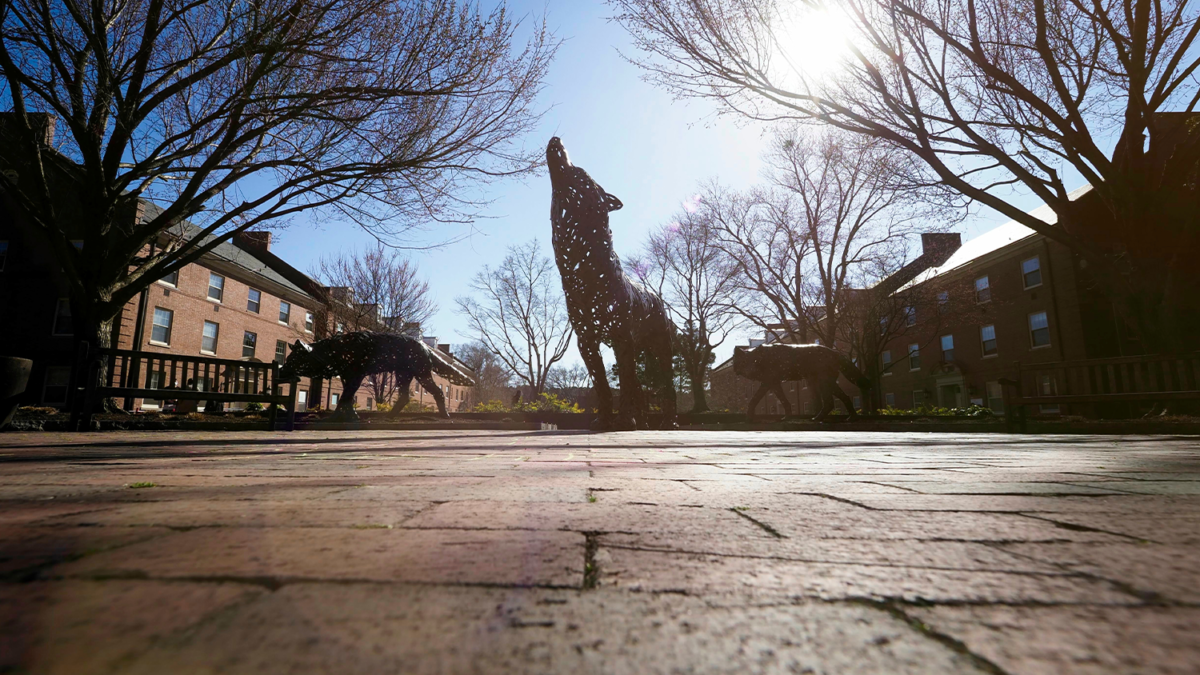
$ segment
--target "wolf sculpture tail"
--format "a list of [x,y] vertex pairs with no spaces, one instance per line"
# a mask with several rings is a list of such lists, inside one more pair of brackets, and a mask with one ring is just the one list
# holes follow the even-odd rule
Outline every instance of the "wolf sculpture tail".
[[867,390],[872,386],[870,381],[853,362],[850,358],[842,354],[838,354],[838,362],[839,368],[845,377],[856,385],[861,390]]
[[447,379],[450,383],[460,386],[475,386],[474,379],[442,354],[438,350],[430,348],[426,345],[426,348],[432,357],[433,365],[433,370]]

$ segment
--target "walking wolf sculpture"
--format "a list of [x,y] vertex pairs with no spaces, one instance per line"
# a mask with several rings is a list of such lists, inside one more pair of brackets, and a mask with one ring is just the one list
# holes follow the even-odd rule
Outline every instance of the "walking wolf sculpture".
[[[636,359],[644,352],[649,383],[657,393],[663,414],[663,428],[675,428],[675,392],[672,375],[672,340],[676,329],[668,317],[661,299],[626,275],[613,248],[608,213],[622,208],[622,203],[596,183],[582,168],[573,166],[559,137],[550,139],[546,152],[552,187],[551,217],[555,257],[561,276],[569,316],[583,361],[592,379],[601,415],[595,425],[601,429],[647,427],[648,405],[636,373]],[[615,425],[612,418],[612,396],[599,346],[603,342],[614,349],[620,384],[620,409]]]
[[391,410],[397,413],[408,404],[410,382],[415,378],[422,387],[434,397],[441,417],[448,417],[443,393],[431,376],[435,372],[457,386],[472,386],[475,382],[465,371],[418,339],[406,336],[361,331],[337,335],[315,342],[311,347],[298,340],[291,345],[291,352],[279,372],[280,380],[291,380],[302,376],[326,378],[336,376],[341,379],[343,391],[335,413],[337,417],[357,418],[352,406],[355,393],[366,376],[379,373],[394,373],[399,399]]
[[821,401],[821,409],[814,419],[821,422],[832,409],[834,395],[843,402],[852,420],[857,416],[852,401],[837,383],[839,373],[843,374],[865,392],[870,388],[870,382],[848,357],[830,348],[814,344],[801,345],[774,343],[753,348],[737,347],[733,355],[733,366],[735,373],[744,378],[761,381],[761,385],[749,402],[747,416],[752,418],[758,404],[768,391],[774,391],[782,405],[786,416],[791,416],[791,406],[781,386],[782,381],[805,379],[816,390]]

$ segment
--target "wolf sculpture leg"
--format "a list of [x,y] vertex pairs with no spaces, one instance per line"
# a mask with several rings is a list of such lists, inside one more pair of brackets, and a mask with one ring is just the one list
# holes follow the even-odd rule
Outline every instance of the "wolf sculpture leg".
[[646,428],[646,405],[636,370],[636,350],[627,342],[614,341],[613,348],[618,370],[620,390],[619,410],[616,425],[617,430],[633,430],[639,428]]
[[598,416],[591,425],[594,430],[610,430],[613,426],[613,418],[612,394],[608,381],[598,343],[587,339],[580,336],[577,340],[578,348],[586,368],[592,380],[597,399]]
[[353,407],[355,395],[365,376],[359,375],[360,376],[342,377],[342,395],[338,402],[334,415],[335,418],[351,421],[357,420],[358,416]]
[[445,418],[449,418],[445,405],[444,397],[442,392],[432,378],[432,376],[427,374],[416,378],[422,387],[433,396],[438,408],[439,416]]
[[820,402],[820,409],[818,413],[813,419],[817,422],[823,422],[828,414],[833,410],[833,401],[828,382],[824,380],[821,380],[816,383],[816,388]]
[[782,382],[775,382],[773,388],[776,395],[784,410],[784,417],[792,417],[792,412],[790,403],[782,386]]
[[770,382],[762,382],[759,388],[751,398],[748,405],[747,412],[747,420],[754,420],[756,408],[762,399],[773,387],[774,383]]
[[647,363],[656,381],[651,384],[657,393],[663,417],[659,428],[666,430],[680,428],[677,421],[676,401],[677,397],[674,382],[671,341],[668,335],[661,335],[655,337],[650,348],[647,352]]
[[394,372],[396,383],[397,399],[388,416],[394,416],[401,412],[406,407],[410,400],[410,388],[413,377],[410,373]]
[[829,389],[831,394],[841,400],[848,412],[848,418],[852,421],[858,417],[851,398],[841,389],[836,380],[832,380],[829,384]]

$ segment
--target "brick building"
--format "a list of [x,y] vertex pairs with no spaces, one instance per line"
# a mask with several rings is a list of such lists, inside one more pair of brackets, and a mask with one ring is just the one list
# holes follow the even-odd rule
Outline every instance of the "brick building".
[[[884,343],[879,365],[877,404],[897,408],[986,406],[999,413],[1004,409],[999,379],[1012,376],[1016,363],[1039,363],[1118,355],[1124,342],[1107,301],[1090,292],[1085,264],[1066,248],[1016,222],[1008,222],[937,256],[923,257],[880,285],[916,297],[932,298],[933,302],[913,304],[909,326]],[[715,409],[744,410],[758,384],[735,376],[730,359],[715,368],[710,378]],[[819,408],[812,391],[803,382],[784,384],[794,412],[811,415]],[[771,394],[759,406],[758,413],[779,414],[784,410]],[[862,407],[858,389],[843,378],[839,384]],[[1055,391],[1058,384],[1048,377],[1037,385],[1048,394]],[[1055,217],[1046,206],[1034,212],[1045,221]],[[1090,190],[1085,187],[1072,194],[1072,200],[1084,197]],[[1043,415],[1063,412],[1046,407]]]

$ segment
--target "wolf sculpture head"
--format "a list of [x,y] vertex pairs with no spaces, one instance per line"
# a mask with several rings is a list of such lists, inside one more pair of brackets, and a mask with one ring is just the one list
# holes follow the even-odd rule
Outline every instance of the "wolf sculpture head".
[[557,223],[561,221],[565,224],[576,224],[565,222],[579,220],[585,213],[602,214],[621,209],[623,205],[619,199],[606,191],[588,175],[586,171],[573,165],[561,140],[557,137],[552,137],[549,142],[546,151],[553,192],[553,208],[562,210],[562,214],[552,213],[552,218]]
[[320,353],[297,339],[290,347],[290,352],[285,362],[279,370],[279,379],[285,381],[298,380],[301,376],[316,377],[329,377],[333,374],[322,358]]

